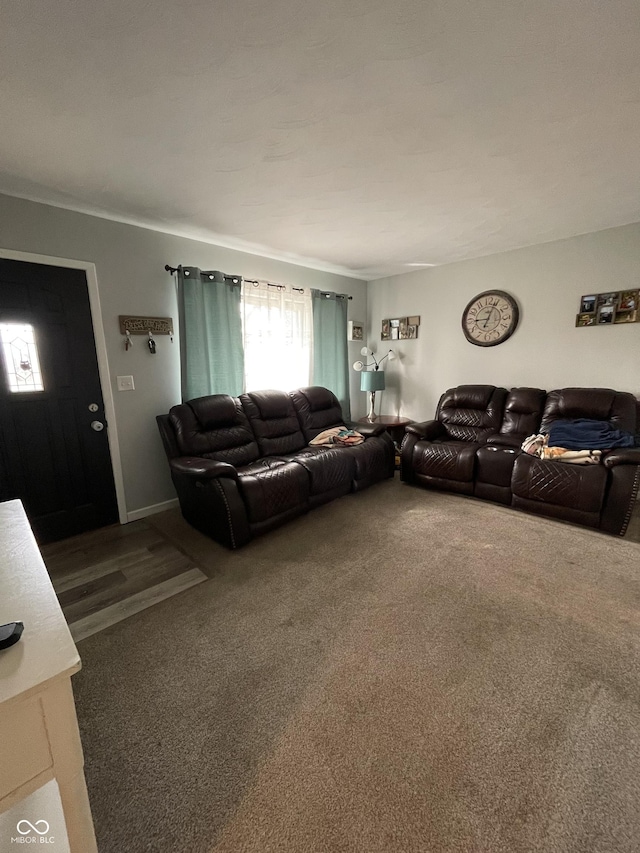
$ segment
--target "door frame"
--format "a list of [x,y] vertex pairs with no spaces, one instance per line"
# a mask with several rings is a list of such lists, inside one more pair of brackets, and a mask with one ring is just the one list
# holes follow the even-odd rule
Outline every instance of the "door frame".
[[115,408],[100,301],[96,265],[90,262],[0,248],[0,259],[12,260],[43,265],[75,269],[84,271],[87,284],[100,382],[107,424],[107,432],[120,524],[128,523],[121,457],[117,431]]

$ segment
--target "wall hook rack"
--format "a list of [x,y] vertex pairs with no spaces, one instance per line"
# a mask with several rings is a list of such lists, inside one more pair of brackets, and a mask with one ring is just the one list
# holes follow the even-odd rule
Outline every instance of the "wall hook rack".
[[119,315],[120,331],[122,335],[147,335],[151,333],[154,335],[168,335],[172,338],[174,333],[173,320],[171,317],[150,317],[126,315]]

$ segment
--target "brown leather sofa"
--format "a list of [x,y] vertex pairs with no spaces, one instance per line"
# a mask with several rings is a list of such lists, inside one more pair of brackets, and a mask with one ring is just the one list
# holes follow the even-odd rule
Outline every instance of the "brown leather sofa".
[[640,483],[640,450],[621,448],[603,451],[601,464],[579,465],[539,459],[521,451],[521,444],[528,435],[548,432],[553,421],[585,418],[607,422],[614,428],[631,433],[638,431],[637,401],[631,394],[600,388],[566,388],[548,392],[534,388],[505,389],[487,385],[467,385],[447,390],[441,397],[434,420],[407,426],[401,453],[401,477],[403,481],[488,499],[531,512],[599,529],[610,534],[625,535]]
[[203,397],[173,407],[167,415],[158,416],[157,420],[183,515],[193,526],[227,547],[235,548],[317,506],[353,491],[358,491],[394,474],[394,444],[382,425],[358,424],[356,429],[366,437],[363,444],[347,447],[310,447],[309,442],[325,429],[345,423],[339,401],[329,389],[315,386],[293,392],[265,391],[245,394],[238,398],[222,395]]

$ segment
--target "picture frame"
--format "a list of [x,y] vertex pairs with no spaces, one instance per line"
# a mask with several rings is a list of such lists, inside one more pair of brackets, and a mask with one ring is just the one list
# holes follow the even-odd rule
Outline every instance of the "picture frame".
[[597,295],[586,295],[581,297],[580,310],[580,314],[590,314],[595,313],[597,299]]
[[364,342],[364,323],[354,320],[350,320],[348,323],[348,332],[347,336],[349,341],[353,341]]
[[634,323],[638,321],[638,313],[637,309],[629,310],[619,310],[615,312],[614,322],[615,324]]
[[584,312],[576,315],[576,327],[590,326],[595,325],[596,321],[596,317],[595,313],[589,312]]
[[618,311],[633,311],[639,309],[638,300],[639,292],[636,288],[636,290],[621,291],[618,306]]
[[616,306],[618,294],[617,292],[610,292],[598,294],[596,306],[598,313],[601,307],[606,307],[613,306],[614,310]]
[[398,340],[410,340],[418,338],[418,331],[420,324],[420,315],[410,315],[396,318],[391,318],[382,320],[381,331],[381,341]]
[[582,327],[600,325],[619,325],[640,322],[640,288],[631,288],[627,290],[584,295],[580,299],[580,311],[576,316],[575,327]]
[[612,324],[614,319],[615,310],[615,306],[613,302],[605,302],[598,307],[597,316],[597,325],[608,324]]

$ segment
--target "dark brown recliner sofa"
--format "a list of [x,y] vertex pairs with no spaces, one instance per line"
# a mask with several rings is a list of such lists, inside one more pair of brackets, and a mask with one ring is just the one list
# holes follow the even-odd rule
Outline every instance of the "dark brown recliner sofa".
[[167,415],[159,415],[157,419],[183,515],[193,526],[227,547],[235,548],[323,503],[392,476],[394,472],[394,444],[382,425],[358,424],[356,428],[366,437],[363,444],[346,447],[309,446],[309,442],[325,429],[344,424],[341,407],[335,395],[328,389],[316,386],[292,392],[266,391],[249,393],[236,398],[225,395],[202,397],[173,407]]
[[401,477],[403,481],[457,492],[495,501],[531,512],[599,529],[610,534],[625,535],[640,483],[640,449],[617,448],[603,452],[601,464],[579,465],[540,459],[520,451],[521,444],[528,435],[548,432],[553,421],[585,418],[608,422],[613,428],[632,433],[637,431],[637,401],[631,394],[598,388],[566,388],[548,392],[534,388],[516,388],[509,390],[483,385],[468,385],[450,389],[441,396],[434,420],[407,427],[401,453]]

